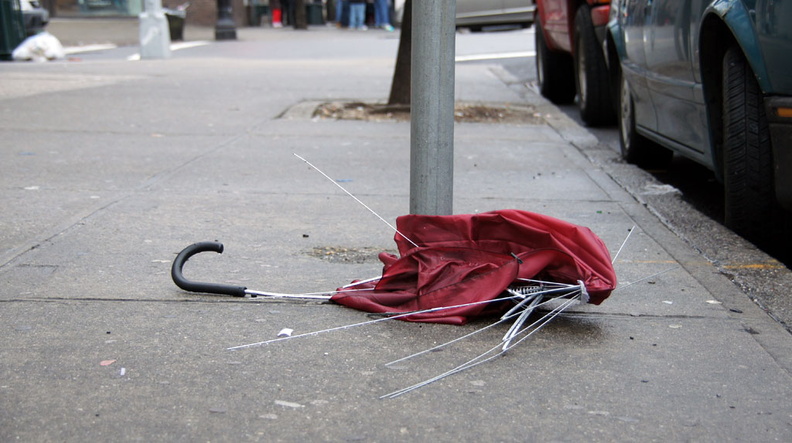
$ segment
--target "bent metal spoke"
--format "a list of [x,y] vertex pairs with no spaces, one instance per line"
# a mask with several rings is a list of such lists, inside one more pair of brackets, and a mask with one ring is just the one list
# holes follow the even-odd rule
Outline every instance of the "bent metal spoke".
[[439,307],[418,311],[413,311],[376,319],[368,321],[340,326],[286,337],[282,337],[259,342],[236,346],[227,348],[227,350],[238,350],[246,348],[268,345],[276,342],[305,337],[318,335],[323,333],[344,330],[353,328],[406,317],[417,314],[437,312],[444,310],[505,301],[510,300],[514,300],[515,296],[511,295],[494,299],[463,304],[450,306]]
[[505,349],[498,350],[501,346],[501,344],[496,345],[483,353],[464,363],[446,372],[413,385],[384,395],[379,398],[384,399],[392,399],[408,393],[450,376],[490,361],[502,355],[512,347],[518,344],[528,338],[554,318],[569,307],[580,301],[580,293],[578,295],[568,299],[563,303],[546,314],[541,318],[515,335],[527,334],[511,346]]

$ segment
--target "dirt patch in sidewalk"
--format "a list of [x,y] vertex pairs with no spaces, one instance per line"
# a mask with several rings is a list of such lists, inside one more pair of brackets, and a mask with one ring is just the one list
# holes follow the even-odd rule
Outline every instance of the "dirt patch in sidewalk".
[[[362,247],[324,246],[318,246],[307,252],[308,255],[323,260],[333,263],[349,264],[380,263],[378,255],[383,249],[371,247]],[[397,250],[388,250],[384,251],[394,254],[398,254]]]
[[[455,104],[454,118],[456,122],[475,123],[493,123],[523,125],[535,125],[544,123],[539,113],[532,106],[517,104],[489,104],[460,102]],[[313,114],[313,118],[344,120],[355,120],[380,122],[387,121],[410,121],[410,106],[396,105],[376,104],[360,102],[329,102],[318,105]]]

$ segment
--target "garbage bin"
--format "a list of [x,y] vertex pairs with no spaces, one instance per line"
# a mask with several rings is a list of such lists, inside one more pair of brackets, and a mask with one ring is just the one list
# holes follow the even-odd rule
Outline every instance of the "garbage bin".
[[171,41],[182,41],[184,38],[184,28],[186,16],[186,10],[163,9],[168,22],[170,37]]
[[13,60],[12,54],[14,50],[25,39],[25,32],[24,23],[19,0],[0,0],[0,60]]
[[311,2],[313,3],[306,3],[306,12],[307,24],[312,25],[320,25],[324,24],[323,12],[323,8],[321,3]]
[[248,6],[249,16],[249,25],[256,27],[261,26],[262,17],[269,15],[269,6],[266,4],[261,4],[255,3]]

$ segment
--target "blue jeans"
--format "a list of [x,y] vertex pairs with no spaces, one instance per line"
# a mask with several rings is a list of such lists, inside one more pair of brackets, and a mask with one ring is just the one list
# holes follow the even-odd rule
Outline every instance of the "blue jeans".
[[350,3],[350,9],[349,28],[361,28],[365,23],[365,13],[366,3]]
[[389,0],[374,0],[375,26],[382,27],[390,24],[390,15]]
[[341,23],[342,23],[342,21],[345,3],[348,2],[345,0],[337,0],[336,3],[336,22]]

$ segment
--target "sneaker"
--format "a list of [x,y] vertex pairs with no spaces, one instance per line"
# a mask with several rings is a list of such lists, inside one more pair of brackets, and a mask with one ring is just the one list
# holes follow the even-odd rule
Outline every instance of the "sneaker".
[[368,29],[369,28],[365,25],[363,25],[358,28],[358,29],[362,31],[367,31]]
[[388,24],[381,27],[388,32],[392,32],[394,31],[394,27],[392,25]]

